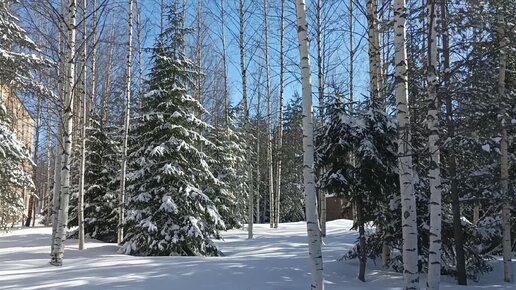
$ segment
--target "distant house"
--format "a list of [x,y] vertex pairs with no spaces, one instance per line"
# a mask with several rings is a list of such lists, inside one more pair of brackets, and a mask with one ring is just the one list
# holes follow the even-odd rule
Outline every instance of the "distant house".
[[[32,156],[33,149],[34,135],[35,122],[29,111],[21,100],[9,86],[0,86],[0,99],[6,108],[8,116],[10,117],[12,129],[19,140],[23,142],[29,153],[29,156]],[[19,192],[23,199],[26,210],[29,202],[30,193],[28,190],[24,189]],[[32,173],[32,165],[28,162],[25,167],[27,173]]]
[[330,221],[338,219],[353,219],[353,209],[351,203],[345,198],[341,196],[327,195],[326,200],[326,215],[327,221]]

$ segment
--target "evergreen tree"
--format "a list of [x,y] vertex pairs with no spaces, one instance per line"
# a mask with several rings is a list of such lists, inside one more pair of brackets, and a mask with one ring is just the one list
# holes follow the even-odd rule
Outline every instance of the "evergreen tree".
[[[11,6],[17,2],[13,0],[5,0],[0,2],[0,95],[6,90],[16,92],[28,92],[48,96],[53,95],[48,89],[34,79],[34,75],[37,71],[50,66],[51,62],[38,56],[39,49],[36,44],[27,36],[25,31],[17,24],[19,20],[11,11]],[[1,214],[0,226],[5,227],[7,223],[14,221],[23,214],[23,202],[18,192],[25,186],[31,191],[34,187],[30,174],[27,171],[31,159],[27,150],[17,138],[12,130],[6,108],[0,103],[0,208]],[[0,102],[5,98],[2,94]]]
[[26,169],[30,162],[30,156],[25,146],[16,136],[10,127],[10,123],[5,106],[0,98],[0,229],[6,229],[10,224],[20,220],[23,214],[24,206],[21,194],[21,190],[25,187],[32,189],[34,186],[31,175]]
[[153,51],[154,65],[151,72],[149,83],[150,91],[145,97],[141,116],[135,120],[131,133],[128,172],[126,234],[121,251],[127,254],[138,255],[218,255],[219,251],[211,239],[219,237],[219,231],[225,227],[215,205],[203,189],[216,184],[217,180],[211,173],[207,155],[199,149],[201,145],[205,148],[215,146],[200,134],[210,127],[197,117],[203,109],[200,103],[193,97],[187,94],[187,90],[194,86],[195,68],[193,64],[183,53],[184,38],[186,30],[182,28],[179,14],[172,8],[169,13],[169,23],[161,35]]
[[248,161],[252,159],[251,149],[246,140],[246,134],[240,131],[232,125],[221,128],[214,128],[210,135],[210,139],[215,146],[211,147],[214,152],[209,152],[211,159],[211,166],[212,174],[217,178],[218,182],[213,184],[215,186],[207,188],[206,192],[215,204],[222,219],[228,229],[241,227],[246,220],[247,206],[247,202],[249,191],[248,182]]
[[302,109],[300,96],[297,93],[285,109],[285,120],[283,138],[284,136],[283,151],[281,189],[281,206],[282,210],[280,214],[280,222],[291,222],[304,220],[304,202],[303,193],[304,189],[302,172],[303,162],[302,158],[303,154],[302,143],[298,141],[302,139]]
[[37,46],[26,34],[25,30],[18,25],[19,19],[11,13],[11,6],[18,1],[12,0],[0,1],[0,35],[3,35],[0,39],[0,85],[7,85],[18,91],[24,91],[47,96],[52,96],[51,91],[34,79],[34,75],[37,71],[50,66],[52,62],[37,55],[39,51]]
[[[401,225],[395,222],[401,214],[399,200],[394,197],[398,191],[396,163],[396,127],[382,110],[360,106],[355,114],[351,115],[345,110],[347,106],[340,94],[336,94],[328,107],[327,113],[329,122],[319,129],[317,140],[317,155],[318,165],[322,173],[319,183],[319,187],[337,196],[345,196],[348,201],[357,203],[357,220],[353,227],[359,230],[360,236],[358,245],[345,256],[354,257],[360,256],[362,273],[365,269],[366,256],[375,257],[382,253],[383,240],[392,244],[392,236],[388,235]],[[367,222],[372,222],[383,231],[377,231],[374,237],[366,237],[364,226]],[[367,239],[375,241],[366,242]]]
[[[87,128],[86,150],[85,179],[85,198],[84,202],[85,206],[84,210],[85,222],[85,236],[107,242],[116,242],[117,236],[118,219],[117,212],[118,206],[117,197],[117,193],[119,189],[119,179],[117,178],[119,170],[120,148],[120,143],[117,139],[118,129],[114,127],[105,127],[94,119],[91,127]],[[71,202],[69,227],[77,226],[77,186],[73,192]]]

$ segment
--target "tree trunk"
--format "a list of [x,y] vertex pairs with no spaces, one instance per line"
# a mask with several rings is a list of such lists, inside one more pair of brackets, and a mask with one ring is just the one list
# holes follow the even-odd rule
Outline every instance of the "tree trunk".
[[82,18],[82,29],[83,34],[82,40],[83,46],[81,58],[81,86],[83,99],[82,104],[82,117],[81,140],[81,156],[79,178],[78,207],[78,250],[84,250],[84,196],[85,172],[86,150],[86,127],[88,122],[87,115],[87,107],[88,99],[86,91],[86,59],[87,47],[86,43],[87,39],[86,37],[87,29],[86,31],[87,0],[82,0],[82,7],[83,11]]
[[91,68],[90,75],[91,82],[89,108],[89,119],[91,119],[95,110],[97,98],[96,97],[96,87],[97,83],[96,74],[96,68],[97,46],[97,34],[96,30],[97,24],[97,15],[96,8],[97,10],[96,0],[92,0],[92,11],[91,38],[92,43],[91,50],[92,48],[91,57]]
[[64,243],[66,239],[66,229],[68,221],[69,196],[70,192],[70,171],[72,147],[73,114],[74,102],[75,68],[75,61],[76,8],[76,0],[70,0],[68,8],[68,15],[69,19],[68,30],[67,72],[67,82],[64,86],[65,90],[63,106],[61,114],[61,121],[63,124],[62,133],[63,149],[61,155],[61,174],[60,178],[61,186],[60,202],[59,203],[57,227],[56,234],[53,241],[53,251],[51,255],[50,265],[60,266],[63,264],[64,248]]
[[369,48],[370,79],[370,83],[371,107],[377,108],[381,108],[385,106],[384,103],[383,98],[380,98],[381,77],[382,73],[381,66],[380,50],[379,37],[378,16],[377,11],[377,0],[367,0],[367,9]]
[[35,193],[31,193],[29,200],[29,204],[28,209],[29,209],[25,226],[29,227],[31,224],[31,222],[34,222],[33,215],[35,215],[35,206],[36,200],[35,200],[38,190],[37,185],[38,187],[37,176],[37,169],[39,153],[39,146],[41,122],[41,115],[42,99],[41,95],[38,95],[35,123],[35,137],[33,159],[34,165],[32,169],[33,170],[32,175],[33,180],[36,184]]
[[[256,218],[258,223],[262,221],[260,214],[260,177],[261,179],[260,160],[260,134],[261,110],[261,95],[258,91],[257,102],[257,120],[256,143],[256,176]],[[262,200],[265,201],[265,198]],[[265,211],[262,212],[265,213]]]
[[359,257],[359,272],[358,279],[365,283],[366,260],[367,262],[366,249],[366,243],[364,219],[364,205],[361,198],[358,198],[356,203],[357,213],[357,220],[359,232],[359,249],[358,253]]
[[[247,92],[247,72],[245,58],[245,30],[244,21],[245,11],[244,9],[245,5],[244,0],[239,0],[239,38],[240,60],[240,64],[242,79],[242,101],[244,106],[244,110],[246,126],[247,133],[250,134],[250,127],[249,110]],[[250,176],[249,185],[250,187],[248,199],[248,239],[253,239],[254,208],[254,199],[253,176],[253,167],[250,162],[248,171]]]
[[33,215],[34,202],[34,195],[35,194],[31,193],[29,199],[28,205],[27,207],[28,209],[27,218],[24,225],[27,227],[30,227]]
[[[55,136],[55,149],[54,178],[52,214],[52,236],[51,255],[55,253],[55,248],[53,242],[57,233],[58,213],[58,208],[60,203],[61,193],[61,185],[59,178],[61,175],[61,158],[60,149],[63,150],[64,146],[62,133],[63,124],[59,114],[60,113],[56,113],[56,119],[58,120],[57,129],[57,133]],[[67,72],[65,67],[66,63],[66,52],[64,42],[65,44],[64,20],[60,18],[59,22],[58,47],[57,86],[59,101],[58,99],[58,104],[64,103],[64,98],[65,90],[64,90]],[[60,15],[64,16],[64,0],[60,0]],[[59,110],[59,106],[56,104],[56,110]]]
[[113,24],[111,35],[111,40],[109,43],[108,60],[106,72],[106,76],[103,95],[102,100],[102,123],[106,126],[109,122],[109,108],[111,96],[111,81],[113,65],[113,52],[115,44],[115,27]]
[[117,244],[122,244],[124,237],[123,227],[125,222],[125,200],[127,159],[128,143],[128,137],[130,118],[131,96],[131,87],[132,65],[132,41],[133,19],[133,0],[128,0],[129,19],[128,20],[128,48],[127,61],[126,84],[126,100],[125,104],[124,127],[121,171],[119,201],[119,218],[117,238]]
[[269,217],[270,227],[273,228],[273,224],[275,219],[274,198],[273,172],[272,149],[272,108],[271,106],[272,102],[271,98],[270,77],[269,56],[268,45],[269,47],[268,30],[268,0],[264,0],[264,12],[265,46],[265,55],[266,77],[267,105],[267,124],[266,128],[267,134],[267,157],[268,179],[269,207]]
[[398,159],[401,199],[402,201],[402,228],[403,244],[402,249],[404,272],[404,289],[419,289],[418,261],[417,227],[416,210],[416,201],[413,182],[413,169],[411,140],[410,121],[408,101],[408,78],[407,73],[408,67],[406,49],[406,13],[405,0],[395,0],[394,13],[394,17],[395,37],[394,41],[395,51],[395,93],[397,108],[397,112],[396,116],[398,124]]
[[[452,198],[452,209],[455,246],[457,278],[457,283],[460,285],[467,285],[465,262],[464,245],[462,228],[461,223],[460,202],[458,189],[458,185],[456,179],[456,155],[454,149],[451,147],[448,163],[448,171],[450,180],[450,194]],[[447,15],[447,1],[443,0],[441,3],[441,13],[443,32],[442,30],[443,52],[443,67],[444,71],[443,80],[443,89],[446,108],[446,114],[448,134],[448,138],[453,139],[455,136],[455,127],[453,113],[453,102],[451,94],[449,93],[450,79],[449,71],[450,69],[450,57]]]
[[[51,187],[52,180],[51,171],[51,150],[52,146],[51,139],[51,124],[50,119],[51,117],[49,100],[47,99],[45,103],[46,105],[46,116],[47,120],[46,129],[46,164],[47,170],[45,194],[45,212],[46,216],[45,221],[45,226],[49,226],[51,224],[52,212],[51,201],[52,203]],[[56,147],[57,149],[57,144]]]
[[430,154],[429,176],[430,186],[430,223],[429,238],[430,240],[429,251],[427,289],[439,289],[441,266],[441,216],[442,212],[441,201],[441,180],[440,165],[439,134],[439,125],[438,110],[439,104],[437,96],[437,88],[438,84],[437,73],[437,22],[436,5],[435,0],[429,0],[427,9],[428,33],[428,58],[427,71],[428,93],[428,106],[427,123],[429,136],[428,139],[428,147]]
[[297,21],[302,85],[303,107],[303,169],[306,211],[308,242],[312,277],[311,290],[320,290],[324,289],[323,273],[323,263],[321,247],[322,242],[318,219],[316,200],[315,175],[314,168],[314,155],[312,103],[312,93],[310,76],[311,72],[310,65],[309,42],[308,37],[306,11],[304,0],[296,0]]
[[226,128],[229,126],[229,100],[228,81],[228,77],[227,72],[228,68],[227,63],[227,54],[225,36],[225,15],[224,0],[220,0],[221,2],[221,32],[222,54],[223,68],[224,90],[223,94],[224,98],[224,120]]
[[197,23],[197,31],[196,54],[196,64],[197,67],[196,85],[197,90],[196,95],[196,99],[202,106],[203,102],[202,81],[202,75],[201,71],[202,65],[202,21],[203,11],[202,0],[198,0]]
[[[353,40],[354,36],[353,25],[354,20],[353,15],[353,1],[355,0],[349,0],[349,54],[350,52],[349,59],[350,57],[349,64],[349,109],[351,113],[353,111],[354,93],[354,79],[353,81],[354,73],[353,75],[354,69],[354,47]],[[353,215],[355,216],[355,212]]]
[[[317,31],[317,38],[318,72],[318,76],[319,110],[319,126],[323,127],[324,123],[324,82],[324,74],[322,44],[322,25],[321,21],[322,4],[322,0],[318,0],[316,9]],[[318,201],[320,212],[320,224],[322,236],[326,236],[326,193],[323,189],[319,189]]]
[[140,115],[144,114],[143,113],[144,99],[143,92],[143,65],[142,61],[143,50],[142,45],[143,47],[143,42],[141,34],[142,30],[141,19],[141,8],[139,4],[138,0],[136,0],[135,3],[137,9],[136,14],[136,19],[137,39],[137,43],[138,65],[138,89],[139,107]]
[[502,247],[504,270],[504,282],[512,282],[512,254],[511,231],[511,199],[509,195],[509,168],[508,163],[509,159],[508,150],[508,143],[507,124],[511,123],[506,117],[506,107],[505,96],[507,57],[507,47],[509,44],[509,39],[506,35],[505,28],[505,10],[502,3],[498,10],[498,19],[499,49],[499,64],[498,87],[498,95],[500,107],[501,125],[500,123],[502,137],[500,142],[501,150],[501,176],[501,192],[504,203],[502,209]]
[[281,189],[282,159],[283,157],[283,104],[284,92],[284,20],[285,4],[285,0],[281,0],[280,33],[280,80],[279,107],[279,116],[277,150],[277,169],[276,176],[277,174],[275,197],[275,218],[274,227],[278,229],[280,221]]

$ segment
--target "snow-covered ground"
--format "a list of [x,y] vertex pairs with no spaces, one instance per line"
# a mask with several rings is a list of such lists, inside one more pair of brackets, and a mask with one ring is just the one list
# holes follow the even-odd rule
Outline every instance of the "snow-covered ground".
[[[77,240],[66,241],[64,267],[49,266],[50,239],[51,229],[43,227],[21,229],[5,234],[0,234],[0,289],[143,289],[156,290],[163,289],[186,290],[256,290],[260,289],[281,290],[289,289],[294,290],[309,289],[310,278],[307,253],[306,223],[294,223],[280,224],[280,229],[270,229],[268,225],[255,225],[255,239],[249,241],[245,230],[231,230],[224,234],[224,241],[219,242],[220,247],[224,253],[224,257],[136,257],[117,254],[117,245],[88,240],[84,251],[77,251]],[[347,230],[351,227],[351,221],[345,220],[329,222],[323,250],[325,273],[325,286],[327,290],[340,289],[401,289],[401,274],[380,270],[379,264],[375,266],[372,260],[368,262],[366,284],[357,280],[358,262],[354,260],[348,261],[337,261],[351,247],[357,236],[356,232]],[[451,278],[443,277],[442,289],[516,289],[516,284],[503,284],[503,273],[500,261],[494,261],[494,271],[481,278],[479,283],[471,282],[469,286],[463,287],[456,286]],[[425,286],[422,278],[421,287]]]

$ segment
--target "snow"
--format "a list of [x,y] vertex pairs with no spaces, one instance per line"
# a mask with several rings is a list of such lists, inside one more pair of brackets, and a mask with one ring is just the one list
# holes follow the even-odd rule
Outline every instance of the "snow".
[[[87,240],[86,249],[78,252],[76,240],[70,240],[66,242],[64,265],[61,267],[49,266],[50,238],[51,228],[45,227],[27,228],[0,235],[0,289],[22,289],[26,290],[47,289],[133,289],[230,290],[290,290],[309,289],[310,278],[307,246],[306,223],[281,223],[279,229],[270,229],[268,224],[254,224],[255,239],[247,241],[247,232],[243,230],[230,230],[224,234],[224,240],[217,243],[225,255],[221,257],[138,257],[118,254],[118,245]],[[351,248],[358,235],[355,231],[349,231],[353,221],[346,220],[328,221],[327,232],[323,247],[325,286],[327,290],[348,289],[401,289],[402,278],[399,273],[381,270],[381,262],[368,261],[367,267],[366,284],[357,280],[358,260],[339,261],[340,257]],[[464,290],[477,289],[514,289],[514,285],[503,283],[503,273],[501,260],[493,261],[494,271],[480,278],[480,282],[468,281],[470,285],[459,287]],[[457,289],[451,277],[443,277],[442,289]],[[420,285],[424,289],[425,282],[422,274]]]
[[482,150],[486,151],[487,152],[491,152],[491,148],[489,144],[484,144],[486,145],[482,145]]

